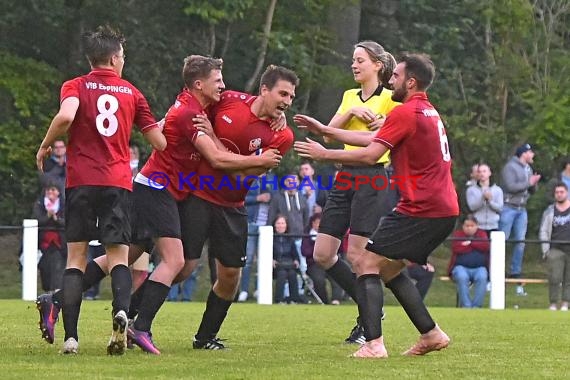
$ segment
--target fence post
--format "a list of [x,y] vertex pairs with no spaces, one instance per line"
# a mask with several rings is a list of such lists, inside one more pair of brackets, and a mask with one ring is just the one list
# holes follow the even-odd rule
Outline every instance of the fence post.
[[490,276],[489,276],[491,284],[490,301],[490,309],[499,310],[505,310],[505,233],[502,231],[491,231],[490,256]]
[[257,300],[258,304],[262,304],[271,305],[273,300],[273,226],[259,226],[257,265],[257,285],[258,295]]
[[37,273],[38,241],[38,220],[34,219],[23,219],[23,245],[22,280],[22,299],[28,301],[36,300],[37,296]]

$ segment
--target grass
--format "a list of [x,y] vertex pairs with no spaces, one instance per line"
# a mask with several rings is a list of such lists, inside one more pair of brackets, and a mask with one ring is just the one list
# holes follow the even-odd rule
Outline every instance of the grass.
[[490,379],[563,378],[567,376],[567,356],[570,337],[566,329],[569,314],[544,310],[508,309],[504,311],[476,310],[437,307],[431,309],[433,316],[452,338],[452,345],[446,350],[413,359],[398,355],[417,339],[417,333],[401,309],[395,306],[387,306],[384,334],[390,357],[384,360],[366,360],[347,358],[357,347],[341,343],[352,326],[355,311],[354,306],[283,305],[263,306],[252,304],[234,304],[220,333],[231,349],[223,352],[191,350],[191,338],[197,327],[204,307],[204,303],[166,303],[153,326],[156,342],[163,352],[161,356],[146,355],[138,348],[121,357],[107,357],[105,348],[110,331],[109,301],[84,302],[80,322],[80,355],[65,356],[58,353],[62,343],[62,323],[57,324],[55,345],[49,345],[42,341],[37,326],[37,313],[33,303],[14,300],[0,301],[1,336],[0,363],[3,379],[38,379],[70,377],[82,377],[86,379],[139,379],[146,378],[161,379],[184,378],[209,379],[335,379],[344,378],[379,379],[418,379],[453,378]]

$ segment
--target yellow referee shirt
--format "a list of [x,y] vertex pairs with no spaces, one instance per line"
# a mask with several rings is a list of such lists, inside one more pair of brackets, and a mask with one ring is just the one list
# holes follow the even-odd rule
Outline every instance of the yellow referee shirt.
[[[392,91],[387,89],[380,85],[371,97],[364,102],[361,97],[362,91],[358,89],[345,90],[342,101],[336,113],[342,115],[349,111],[352,107],[367,107],[374,113],[386,116],[392,109],[402,103],[396,102],[391,99]],[[356,117],[352,117],[343,129],[358,131],[368,131],[367,123]],[[384,164],[389,162],[389,152],[386,152],[377,162]],[[361,148],[345,144],[343,149],[350,150]]]

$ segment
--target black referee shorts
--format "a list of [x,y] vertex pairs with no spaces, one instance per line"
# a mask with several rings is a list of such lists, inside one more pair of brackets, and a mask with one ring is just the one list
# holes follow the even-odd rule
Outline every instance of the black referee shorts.
[[[350,234],[367,237],[371,236],[378,226],[380,219],[386,212],[384,205],[389,187],[388,179],[383,164],[359,167],[345,165],[337,177],[327,199],[320,224],[319,232],[333,236],[341,240],[350,226]],[[362,183],[368,179],[369,183]]]

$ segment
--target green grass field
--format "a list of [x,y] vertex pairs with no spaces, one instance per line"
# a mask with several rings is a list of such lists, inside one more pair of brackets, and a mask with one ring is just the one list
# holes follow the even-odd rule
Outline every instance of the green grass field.
[[107,357],[106,344],[111,330],[109,301],[84,302],[80,322],[80,355],[66,356],[59,354],[63,336],[61,321],[56,328],[56,344],[50,346],[41,340],[37,324],[38,316],[33,303],[13,300],[0,301],[1,338],[0,363],[3,379],[83,378],[88,379],[130,378],[177,379],[187,378],[206,379],[338,379],[342,378],[367,379],[437,378],[504,379],[568,378],[569,314],[541,309],[508,309],[504,311],[476,310],[436,307],[430,309],[435,318],[453,340],[449,349],[422,357],[404,357],[399,354],[417,340],[417,333],[401,309],[396,306],[387,306],[384,334],[390,358],[381,360],[347,358],[357,347],[341,343],[352,326],[356,311],[354,306],[286,305],[261,306],[254,304],[234,304],[220,333],[231,349],[226,351],[197,351],[191,349],[191,338],[196,330],[204,307],[204,303],[167,303],[159,314],[153,328],[156,344],[163,351],[161,356],[147,355],[137,348],[120,357]]

